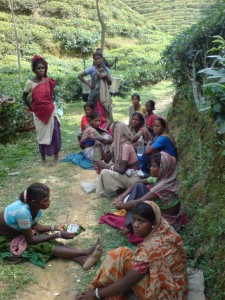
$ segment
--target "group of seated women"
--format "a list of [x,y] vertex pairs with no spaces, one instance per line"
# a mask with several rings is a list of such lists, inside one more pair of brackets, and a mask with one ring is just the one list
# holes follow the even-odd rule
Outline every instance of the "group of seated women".
[[[179,193],[177,152],[174,137],[170,135],[166,120],[154,114],[155,103],[151,100],[147,102],[145,109],[140,103],[140,97],[135,93],[132,97],[132,104],[129,108],[129,126],[122,122],[113,122],[111,126],[102,128],[103,121],[100,115],[92,112],[89,116],[89,122],[84,129],[80,143],[87,158],[85,144],[92,149],[92,159],[97,173],[96,186],[96,192],[100,195],[111,197],[115,195],[114,206],[119,210],[126,210],[124,228],[120,228],[124,234],[132,233],[142,239],[135,253],[124,247],[111,250],[108,254],[95,278],[85,292],[78,295],[75,299],[128,299],[131,288],[139,299],[187,299],[187,284],[186,261],[181,239],[177,232],[187,223],[186,215],[179,198]],[[139,158],[137,154],[138,148],[141,143],[144,152]],[[85,109],[93,110],[86,103]],[[104,137],[108,128],[108,135],[106,140]]]
[[[132,104],[129,108],[129,126],[122,122],[113,122],[112,116],[111,101],[108,89],[108,85],[111,81],[109,69],[104,65],[101,53],[94,53],[94,65],[78,76],[80,79],[90,87],[91,91],[88,101],[84,108],[86,113],[81,122],[82,135],[80,141],[80,145],[86,158],[93,161],[97,175],[96,192],[100,194],[110,196],[117,193],[117,197],[113,202],[116,208],[126,210],[125,224],[123,229],[124,233],[131,232],[142,239],[135,252],[122,246],[109,251],[100,269],[91,283],[84,292],[74,296],[78,300],[104,299],[109,300],[127,300],[132,291],[139,300],[187,300],[187,280],[186,259],[181,238],[177,232],[186,222],[185,215],[179,197],[177,155],[174,138],[170,135],[165,119],[157,116],[153,113],[155,104],[153,100],[147,101],[145,109],[140,103],[140,96],[136,94],[132,95]],[[59,244],[56,238],[70,239],[74,238],[76,234],[67,231],[64,225],[42,225],[38,223],[42,210],[46,210],[50,204],[50,190],[46,185],[39,183],[34,183],[21,193],[18,200],[7,206],[0,214],[0,258],[12,263],[27,260],[41,267],[45,267],[47,260],[52,257],[58,257],[72,260],[82,266],[85,271],[89,269],[101,258],[103,244],[99,241],[89,249],[79,249]],[[138,159],[137,152],[141,143],[145,153]],[[83,77],[89,73],[92,77],[92,83],[87,82]]]

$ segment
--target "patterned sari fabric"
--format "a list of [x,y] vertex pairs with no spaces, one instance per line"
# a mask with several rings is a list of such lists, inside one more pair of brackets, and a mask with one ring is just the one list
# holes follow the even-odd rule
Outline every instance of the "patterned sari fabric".
[[[161,160],[159,172],[159,175],[155,184],[151,189],[151,192],[155,193],[159,197],[155,201],[161,209],[162,215],[169,223],[171,225],[178,231],[187,223],[187,217],[182,204],[179,200],[179,184],[177,179],[178,173],[178,165],[176,159],[170,155],[165,152],[161,151]],[[179,212],[175,215],[168,214],[166,211],[168,209],[177,206],[179,203]]]
[[115,122],[112,129],[113,133],[113,142],[111,146],[110,147],[110,151],[112,154],[112,160],[114,164],[118,166],[121,163],[122,159],[122,146],[125,144],[131,144],[131,133],[128,127],[125,123],[119,122]]
[[[45,268],[47,261],[52,257],[55,246],[58,243],[55,241],[48,241],[50,242],[46,242],[40,243],[36,245],[28,245],[24,251],[21,255],[21,260],[18,260],[18,262],[23,261],[29,261],[35,265],[41,267],[41,268]],[[0,260],[5,259],[10,262],[15,257],[10,250],[10,246],[11,242],[15,237],[7,236],[1,236],[0,234]]]
[[164,210],[168,206],[178,198],[179,190],[179,184],[177,179],[178,173],[178,165],[176,159],[170,155],[165,152],[161,151],[161,160],[159,172],[159,175],[155,184],[153,188],[151,188],[151,192],[155,193],[161,200],[162,201]]
[[[187,300],[187,281],[186,258],[182,243],[181,237],[176,232],[161,216],[159,207],[153,202],[149,201],[145,201],[145,203],[151,206],[155,212],[156,220],[156,224],[154,228],[146,238],[143,243],[138,246],[135,253],[125,247],[121,247],[110,251],[107,256],[96,276],[89,288],[104,287],[122,279],[126,274],[131,269],[141,274],[145,274],[139,282],[135,285],[132,288],[139,300]],[[121,294],[115,296],[103,298],[106,300],[124,300],[128,298]]]
[[98,139],[102,139],[103,137],[107,139],[107,138],[111,138],[111,137],[108,131],[100,128],[96,129],[94,127],[90,126],[89,126],[83,131],[81,140],[80,141],[81,146],[84,143],[88,141],[92,141],[94,142],[98,140]]
[[[111,124],[113,120],[112,111],[112,102],[111,97],[110,95],[107,81],[98,77],[98,73],[104,74],[107,73],[104,67],[99,72],[96,68],[96,72],[97,73],[92,76],[92,84],[93,88],[90,93],[88,97],[88,103],[99,109],[94,110],[98,112],[109,121],[109,124]],[[102,110],[102,109],[104,109],[104,114]]]

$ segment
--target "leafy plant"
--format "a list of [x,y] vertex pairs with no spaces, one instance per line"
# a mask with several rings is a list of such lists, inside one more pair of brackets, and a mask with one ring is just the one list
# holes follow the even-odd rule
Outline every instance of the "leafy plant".
[[213,58],[212,67],[206,68],[199,71],[200,74],[205,74],[207,84],[206,82],[203,86],[204,95],[208,101],[209,99],[211,107],[216,115],[216,118],[218,122],[222,123],[220,129],[219,127],[218,133],[225,134],[225,68],[224,70],[225,64],[225,57],[224,53],[225,45],[225,41],[222,37],[218,36],[214,36],[215,40],[212,42],[217,43],[218,47],[213,47],[209,52],[213,52],[217,51],[220,55],[211,55],[207,57],[212,60]]

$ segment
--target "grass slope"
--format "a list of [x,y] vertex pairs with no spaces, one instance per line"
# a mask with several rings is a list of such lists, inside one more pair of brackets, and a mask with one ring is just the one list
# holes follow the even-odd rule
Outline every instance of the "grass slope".
[[175,35],[193,24],[197,23],[208,9],[218,1],[215,0],[197,0],[199,1],[191,0],[165,0],[157,1],[157,6],[154,0],[148,0],[144,1],[140,0],[125,0],[126,3],[132,8],[137,11],[145,17],[146,17],[158,26],[161,30],[170,34]]

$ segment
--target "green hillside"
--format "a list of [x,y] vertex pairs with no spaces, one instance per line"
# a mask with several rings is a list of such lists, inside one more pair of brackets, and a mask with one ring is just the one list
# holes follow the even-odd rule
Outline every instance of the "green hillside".
[[132,8],[141,14],[149,20],[154,23],[163,31],[174,35],[182,31],[193,24],[197,23],[208,9],[218,1],[216,0],[171,0],[165,0],[157,1],[157,6],[155,0],[125,0],[126,3]]

